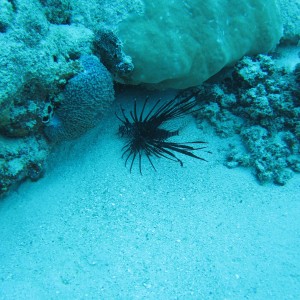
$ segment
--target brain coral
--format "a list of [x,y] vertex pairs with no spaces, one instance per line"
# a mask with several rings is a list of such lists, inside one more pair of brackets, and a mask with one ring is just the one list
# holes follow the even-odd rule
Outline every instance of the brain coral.
[[55,111],[52,119],[47,125],[45,129],[45,133],[50,140],[54,142],[77,138],[96,125],[99,120],[114,99],[114,95],[113,82],[110,74],[97,57],[90,55],[84,55],[79,59],[84,69],[83,71],[68,81],[63,94],[64,97],[59,106]]
[[246,0],[234,0],[230,1],[218,0],[208,0],[204,1],[198,0],[179,1],[161,0],[145,0],[144,13],[139,15],[133,14],[119,24],[117,34],[123,45],[125,53],[131,57],[135,68],[126,83],[138,84],[143,83],[154,84],[158,87],[167,88],[184,88],[198,85],[216,73],[226,65],[232,64],[246,54],[255,54],[269,51],[279,40],[282,34],[282,27],[281,20],[275,0]]

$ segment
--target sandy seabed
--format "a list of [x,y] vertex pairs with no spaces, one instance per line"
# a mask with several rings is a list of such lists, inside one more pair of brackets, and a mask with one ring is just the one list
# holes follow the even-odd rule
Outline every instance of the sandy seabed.
[[271,184],[259,185],[249,169],[229,169],[223,166],[224,152],[230,140],[219,139],[209,128],[201,133],[192,121],[184,128],[185,134],[180,140],[208,140],[212,155],[202,153],[210,162],[204,162],[188,157],[183,157],[184,166],[164,159],[154,159],[157,172],[143,159],[143,176],[139,175],[138,164],[135,164],[131,173],[121,157],[121,151],[124,141],[117,135],[118,123],[112,111],[103,122],[104,126],[95,129],[81,139],[60,145],[51,158],[45,177],[34,183],[27,181],[0,203],[0,299],[281,299],[300,299],[300,175],[296,175],[283,187]]

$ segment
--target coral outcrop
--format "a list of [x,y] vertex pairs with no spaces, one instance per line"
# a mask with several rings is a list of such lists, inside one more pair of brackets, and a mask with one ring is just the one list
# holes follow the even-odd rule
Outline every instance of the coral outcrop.
[[280,9],[284,32],[283,31],[283,36],[281,41],[282,42],[280,43],[297,45],[299,43],[300,35],[300,17],[299,19],[300,11],[300,1],[296,0],[277,0]]
[[74,1],[66,0],[40,0],[40,2],[43,6],[45,15],[48,21],[52,24],[65,24],[67,25],[71,23],[72,9],[72,2]]
[[104,29],[105,30],[100,30],[96,32],[95,36],[94,45],[94,51],[96,56],[101,57],[103,62],[111,72],[113,76],[116,81],[122,81],[126,80],[126,77],[130,76],[134,68],[131,57],[125,54],[122,48],[122,43],[114,33],[114,32],[110,30]]
[[49,152],[49,148],[45,140],[42,136],[38,136],[15,139],[7,138],[0,135],[0,197],[7,193],[11,187],[16,185],[24,180],[29,178],[30,180],[35,181],[42,177],[44,173],[46,161]]
[[[92,53],[94,37],[93,29],[98,23],[97,28],[103,26],[105,11],[99,9],[101,5],[97,4],[97,10],[93,11],[93,18],[88,16],[88,12],[96,8],[96,1],[83,2],[73,5],[75,1],[53,0],[21,0],[17,1],[5,0],[0,0],[0,42],[1,46],[0,59],[0,112],[1,166],[0,170],[1,194],[17,183],[27,178],[39,177],[32,174],[37,173],[42,174],[49,147],[42,133],[46,123],[53,119],[53,112],[57,107],[66,84],[69,80],[82,71],[82,67],[79,59],[82,55]],[[106,13],[107,17],[112,17],[114,9],[110,8],[110,14]],[[98,22],[102,17],[101,26]],[[13,165],[14,169],[9,168]]]
[[225,7],[223,0],[215,0],[203,1],[199,0],[181,1],[157,0],[145,0],[144,12],[140,15],[134,14],[119,23],[117,31],[117,35],[123,43],[124,52],[131,57],[135,68],[125,82],[135,84],[144,83],[153,84],[157,87],[166,88],[186,88],[201,84],[203,82],[226,66],[232,64],[246,54],[250,55],[267,52],[276,46],[282,34],[282,25],[277,3],[273,0],[269,0],[267,6],[265,0],[257,0],[253,1],[245,0],[235,0],[227,2]]
[[233,71],[225,75],[221,84],[206,84],[202,86],[202,91],[198,98],[202,109],[198,112],[198,124],[201,128],[203,120],[207,120],[215,128],[217,133],[223,137],[239,134],[246,150],[245,152],[233,145],[228,152],[226,166],[231,167],[244,166],[253,167],[256,175],[260,182],[272,181],[280,185],[284,185],[294,172],[300,172],[300,137],[299,133],[300,113],[299,81],[297,82],[297,66],[293,73],[287,72],[284,68],[278,67],[270,56],[260,55],[254,57],[245,57],[235,66]]

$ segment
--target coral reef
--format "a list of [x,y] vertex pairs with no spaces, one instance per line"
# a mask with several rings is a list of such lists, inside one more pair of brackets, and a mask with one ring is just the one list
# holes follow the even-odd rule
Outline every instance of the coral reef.
[[77,138],[96,125],[99,120],[114,99],[114,93],[113,82],[110,74],[95,55],[85,55],[79,58],[84,70],[68,81],[63,92],[63,98],[58,107],[54,112],[53,118],[51,118],[45,128],[45,132],[50,141],[55,142]]
[[9,137],[24,137],[39,132],[44,123],[49,119],[52,113],[53,109],[51,103],[44,102],[37,99],[22,99],[16,98],[13,102],[11,106],[6,107],[1,113],[0,124],[0,134]]
[[[80,1],[74,5],[74,1],[54,0],[21,0],[17,1],[5,0],[0,0],[0,42],[1,46],[0,61],[0,128],[1,150],[1,171],[0,175],[1,191],[6,191],[10,187],[27,178],[33,178],[39,165],[39,173],[43,172],[44,162],[48,147],[42,133],[44,126],[54,119],[53,112],[60,100],[62,92],[68,80],[82,71],[82,66],[78,59],[84,54],[89,54],[93,51],[94,27],[101,27],[106,18],[119,19],[112,17],[120,6],[116,4],[114,8],[107,4],[106,13],[103,8],[105,1],[100,4],[95,1]],[[9,164],[18,166],[18,172],[12,172]],[[124,15],[127,10],[125,5],[123,9]],[[89,17],[89,11],[93,13]],[[99,26],[99,16],[101,20]]]
[[277,0],[281,13],[281,15],[283,23],[283,31],[284,29],[282,40],[281,38],[281,43],[297,45],[299,43],[300,35],[300,17],[299,19],[300,11],[300,1],[290,0]]
[[0,0],[0,33],[5,33],[8,29],[9,26],[12,21],[14,12],[14,7],[12,3],[10,1],[6,0]]
[[30,180],[35,181],[42,177],[44,172],[46,160],[48,155],[49,147],[45,140],[42,136],[38,136],[15,139],[0,137],[0,197],[7,193],[11,187],[16,185],[25,179],[29,178]]
[[[111,1],[106,0],[100,1],[70,0],[0,0],[0,42],[1,46],[0,61],[0,113],[1,169],[0,177],[1,185],[1,191],[7,191],[10,187],[27,178],[34,178],[34,173],[42,174],[48,147],[43,132],[46,124],[64,125],[64,133],[72,131],[68,121],[60,119],[65,116],[70,122],[70,114],[64,113],[64,106],[73,96],[69,95],[77,80],[84,77],[81,72],[83,68],[79,58],[94,51],[95,31],[99,32],[106,26],[113,26],[125,17],[131,11],[141,10],[141,0]],[[112,100],[112,81],[106,70],[101,72],[103,81],[99,101],[95,111],[101,113]],[[91,119],[86,119],[86,124],[80,123],[81,129],[73,127],[74,133],[82,132],[93,125],[96,119],[96,112]],[[85,111],[92,110],[83,104],[80,108],[76,102],[78,111],[72,110],[74,120]],[[96,88],[102,85],[95,79],[86,86],[92,88],[91,84],[97,84]],[[18,172],[11,172],[10,165],[18,166]],[[105,95],[109,97],[104,101],[101,97]],[[102,48],[109,49],[104,44]],[[78,95],[83,95],[79,89]],[[75,76],[74,81],[69,80]],[[64,89],[68,81],[68,87]]]
[[299,130],[300,110],[299,83],[296,79],[297,67],[293,73],[287,72],[284,68],[278,67],[270,56],[260,55],[254,57],[245,57],[235,66],[233,72],[226,74],[221,84],[206,83],[202,88],[199,98],[201,109],[198,114],[198,126],[201,127],[204,119],[215,127],[217,133],[223,137],[239,134],[247,150],[242,153],[237,147],[232,146],[227,156],[226,166],[230,167],[243,166],[254,167],[255,173],[260,182],[272,181],[277,184],[284,185],[291,176],[293,172],[300,172],[300,139]]
[[[77,53],[81,53],[84,49],[88,50],[85,45],[91,34],[85,30],[71,28],[63,26],[58,27],[54,25],[43,41],[46,45],[40,45],[29,51],[22,43],[14,41],[7,40],[0,35],[0,41],[2,46],[3,53],[0,57],[0,120],[11,118],[6,114],[15,108],[18,110],[20,106],[28,107],[28,101],[31,100],[35,102],[38,107],[42,107],[39,102],[47,101],[55,97],[62,90],[68,79],[73,76],[81,70],[80,64],[77,60]],[[31,111],[29,119],[40,119],[40,114],[38,109],[35,118]],[[78,38],[76,43],[72,42],[80,32],[85,38]],[[12,132],[11,128],[4,128],[2,123],[1,128],[7,132]],[[6,122],[6,127],[10,126],[10,122]],[[60,41],[64,37],[64,44]]]
[[104,65],[109,69],[113,76],[116,81],[123,82],[130,74],[134,68],[131,57],[127,56],[123,51],[121,42],[113,32],[114,31],[103,29],[105,30],[100,30],[96,32],[95,36],[94,45],[94,53],[102,59]]
[[[96,52],[95,45],[112,52],[115,45],[104,45],[112,42],[108,39],[101,39],[101,45],[96,42],[94,31],[100,32],[113,22],[117,23],[131,11],[140,9],[141,5],[139,0],[134,1],[130,0],[121,2],[100,1],[93,0],[89,1],[49,0],[22,0],[18,1],[0,0],[0,42],[1,46],[0,65],[0,132],[13,136],[23,136],[39,130],[41,114],[45,102],[54,101],[64,88],[67,81],[82,70],[78,60],[81,55]],[[119,57],[116,68],[111,62],[110,66],[113,72],[118,68],[118,74],[125,72],[126,66],[122,62],[122,57]],[[16,124],[20,121],[28,128],[18,133]],[[36,113],[27,107],[37,106]],[[119,51],[116,46],[115,52]]]
[[40,0],[40,2],[44,8],[45,15],[48,21],[52,24],[70,24],[71,14],[72,11],[71,6],[71,1],[69,0]]
[[[87,69],[81,59],[85,55],[96,55],[111,73],[117,82],[133,82],[136,56],[126,50],[128,40],[121,34],[134,17],[145,19],[149,11],[149,1],[129,0],[0,0],[0,109],[1,169],[0,179],[2,192],[16,183],[27,178],[34,178],[33,173],[42,174],[47,148],[43,133],[45,126],[49,137],[56,140],[78,136],[94,125],[99,116],[96,111],[101,114],[113,99],[111,85],[111,80],[103,66],[99,66],[105,79],[102,87],[94,78],[90,84],[81,87],[79,83],[89,77],[82,71]],[[141,37],[139,27],[130,27],[129,36],[145,59],[153,58],[152,51],[158,52],[158,59],[151,61],[155,76],[163,76],[158,81],[165,80],[164,66],[175,64],[181,75],[180,82],[185,77],[192,77],[194,65],[181,60],[181,53],[174,57],[168,57],[169,45],[173,54],[177,53],[176,43],[168,43],[173,40],[178,41],[195,34],[199,31],[198,39],[213,48],[208,41],[217,41],[222,44],[225,33],[235,36],[229,28],[239,28],[238,24],[225,25],[219,17],[215,23],[207,22],[211,28],[202,29],[204,24],[191,31],[184,21],[178,33],[177,26],[171,27],[157,10],[173,4],[168,1],[163,1],[153,6],[153,25],[160,24],[164,26],[159,35],[162,39],[168,37],[164,33],[166,28],[171,31],[169,37],[175,37],[165,44],[153,43],[153,36],[152,32]],[[264,40],[258,50],[268,50],[279,38],[279,23],[272,21],[277,13],[272,7],[273,1],[261,11],[264,21],[258,31],[264,30]],[[287,0],[278,0],[281,4],[282,18],[287,39],[295,41],[299,36],[297,15],[293,1]],[[77,93],[87,100],[87,90],[94,84],[100,91],[99,99],[95,98],[96,108],[94,116],[89,110],[92,102],[86,101],[79,108],[78,99],[71,92],[77,86]],[[196,69],[197,74],[205,73],[205,79],[224,65],[224,53],[216,51],[212,54],[219,67],[205,71],[205,66],[213,65],[204,57]],[[184,10],[191,17],[192,10],[178,2],[172,9],[170,13],[179,14],[178,23]],[[187,54],[193,58],[197,52],[197,43],[192,39],[183,45],[189,48]],[[137,72],[147,77],[147,64],[138,64]],[[201,10],[205,20],[209,20],[211,15],[207,8]],[[238,33],[243,37],[248,37],[248,27]],[[11,172],[10,163],[21,168],[17,172]],[[223,117],[233,122],[231,114],[223,112]],[[76,128],[70,124],[72,119],[78,121],[80,126]],[[227,46],[232,49],[241,43],[237,34],[238,43]],[[147,47],[143,47],[143,43],[137,43],[139,37],[143,38]],[[263,0],[247,1],[242,3],[261,3]],[[92,117],[86,119],[86,125],[82,120],[84,114]],[[295,134],[299,136],[300,128],[298,123]],[[253,10],[248,6],[238,5],[238,7]],[[192,25],[197,22],[192,13]],[[172,72],[171,81],[178,76]],[[271,35],[268,30],[271,21],[272,30]],[[237,59],[242,55],[238,53],[233,59]],[[76,104],[72,110],[71,100]],[[107,93],[108,100],[102,98]],[[231,98],[226,100],[230,106]],[[236,117],[238,123],[244,122]],[[217,34],[208,35],[209,31]],[[254,49],[243,49],[247,52]],[[166,67],[169,79],[170,72]],[[219,130],[226,131],[225,127]],[[203,47],[200,52],[205,52]]]
[[276,46],[282,34],[282,23],[276,1],[269,0],[267,6],[264,0],[247,0],[231,1],[224,6],[224,0],[211,0],[207,1],[191,0],[186,3],[182,1],[156,0],[144,0],[145,8],[142,15],[133,14],[118,25],[116,34],[123,44],[123,51],[131,57],[135,68],[125,83],[136,84],[144,83],[153,84],[157,88],[174,88],[181,89],[199,85],[227,65],[231,65],[246,54],[251,55],[267,52]]

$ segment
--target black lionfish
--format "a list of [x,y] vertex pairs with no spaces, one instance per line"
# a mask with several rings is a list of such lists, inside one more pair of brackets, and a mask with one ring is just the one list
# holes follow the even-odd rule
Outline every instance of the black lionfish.
[[[135,159],[138,157],[139,163],[139,170],[142,175],[142,154],[146,156],[154,170],[156,170],[150,156],[163,157],[173,161],[179,162],[182,167],[183,163],[174,153],[179,153],[205,161],[205,159],[194,154],[192,151],[206,149],[205,142],[201,141],[197,141],[181,143],[169,141],[169,138],[179,135],[179,130],[168,130],[161,127],[169,121],[183,116],[196,111],[195,108],[197,104],[195,97],[196,92],[186,97],[177,96],[171,100],[160,105],[160,99],[155,103],[146,115],[145,110],[149,97],[145,99],[141,112],[138,115],[136,100],[134,103],[134,109],[130,113],[131,120],[125,114],[125,110],[121,107],[123,119],[116,114],[117,118],[123,123],[119,127],[119,134],[128,140],[122,149],[123,153],[122,158],[126,155],[125,166],[131,157],[130,172],[131,172]],[[193,146],[195,145],[202,145],[201,147]],[[208,151],[206,153],[212,153]]]

